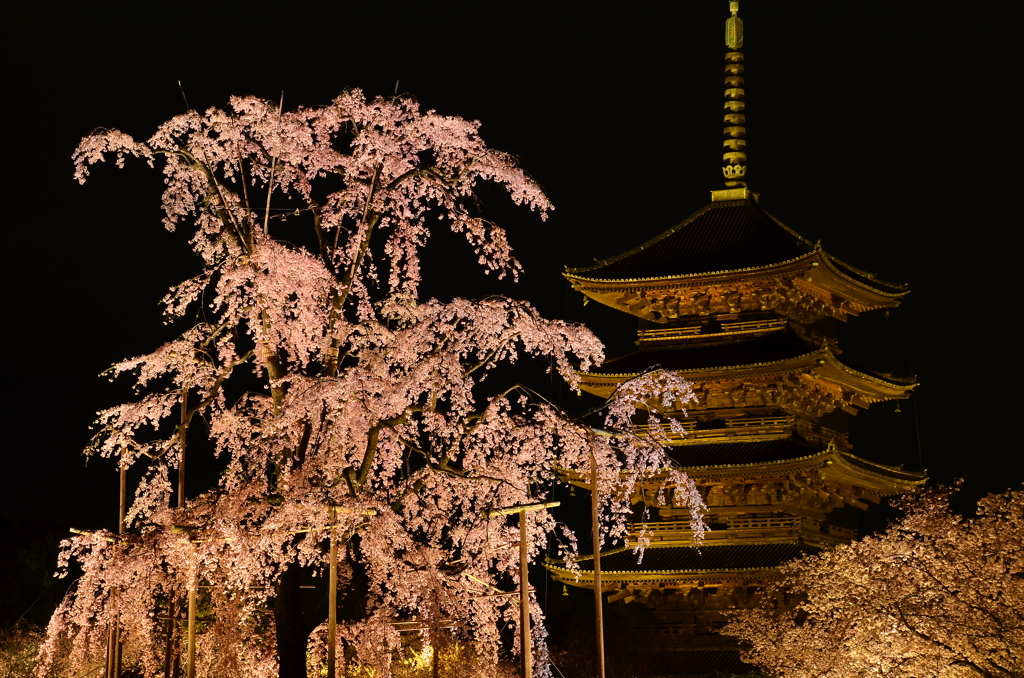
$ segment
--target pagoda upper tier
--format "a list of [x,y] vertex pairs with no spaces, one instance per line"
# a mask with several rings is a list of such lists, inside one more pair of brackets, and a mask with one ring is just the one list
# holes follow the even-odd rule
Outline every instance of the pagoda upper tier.
[[702,342],[696,341],[657,345],[611,360],[581,375],[581,389],[604,398],[609,397],[621,383],[657,366],[678,373],[693,384],[697,401],[689,404],[687,409],[699,412],[706,409],[774,407],[800,414],[817,417],[838,409],[851,414],[873,403],[907,398],[916,383],[914,379],[867,373],[849,366],[836,356],[838,349],[827,341],[809,342],[784,321],[777,325],[767,322],[752,330],[725,331],[686,337],[693,340],[735,337],[743,341]]
[[629,251],[587,267],[566,269],[565,275],[574,288],[591,299],[655,323],[670,323],[685,317],[748,312],[769,311],[806,325],[827,316],[842,320],[865,311],[896,306],[908,292],[906,286],[880,280],[872,274],[846,264],[790,229],[759,206],[757,195],[745,188],[713,191],[711,203],[657,237]]

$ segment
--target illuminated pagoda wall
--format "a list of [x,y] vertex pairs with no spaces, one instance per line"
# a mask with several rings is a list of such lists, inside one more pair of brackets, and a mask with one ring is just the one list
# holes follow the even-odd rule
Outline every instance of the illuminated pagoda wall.
[[[635,352],[611,360],[583,376],[582,389],[607,398],[620,383],[657,366],[677,372],[692,383],[699,400],[688,407],[685,438],[670,437],[672,457],[693,479],[707,502],[709,530],[699,550],[692,542],[686,508],[667,505],[653,509],[647,527],[652,540],[639,566],[631,549],[642,528],[632,525],[629,546],[601,553],[602,586],[610,602],[647,606],[654,624],[635,631],[643,648],[676,652],[669,663],[681,674],[707,674],[716,668],[742,670],[734,643],[715,632],[725,622],[724,611],[754,605],[764,582],[778,575],[778,565],[800,555],[850,541],[856,536],[855,512],[924,483],[924,475],[873,462],[853,453],[847,432],[847,417],[878,402],[908,398],[915,380],[864,372],[843,363],[835,324],[867,311],[896,307],[908,292],[904,286],[886,282],[842,261],[781,223],[758,204],[758,196],[747,187],[742,32],[737,2],[732,2],[726,35],[723,165],[725,189],[712,191],[711,202],[674,227],[634,249],[588,267],[568,269],[565,275],[577,292],[639,320]],[[547,563],[555,579],[570,586],[593,587],[592,557],[582,559],[579,580],[559,562]]]

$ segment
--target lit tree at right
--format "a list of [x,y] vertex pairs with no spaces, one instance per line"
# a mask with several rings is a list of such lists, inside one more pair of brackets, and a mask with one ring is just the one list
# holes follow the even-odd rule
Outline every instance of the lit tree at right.
[[[741,612],[724,630],[748,644],[743,657],[777,677],[817,676],[823,678],[957,676],[1010,677],[1024,675],[1024,492],[1019,490],[986,497],[978,503],[978,516],[967,520],[949,509],[950,488],[942,488],[899,500],[906,515],[884,533],[782,566],[783,580],[773,585],[761,608]],[[774,602],[787,598],[799,600],[793,610],[779,613]]]

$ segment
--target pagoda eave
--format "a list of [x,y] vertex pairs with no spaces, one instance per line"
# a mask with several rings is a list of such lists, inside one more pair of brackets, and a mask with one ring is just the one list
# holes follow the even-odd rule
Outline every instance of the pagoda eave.
[[[660,582],[683,584],[689,582],[721,583],[754,580],[761,582],[771,579],[777,579],[781,576],[776,566],[718,569],[611,571],[602,569],[601,574],[603,592],[617,591],[624,583]],[[582,588],[594,589],[594,573],[592,569],[579,571],[579,580],[572,570],[552,564],[545,564],[546,569],[550,571],[556,581]],[[602,558],[611,553],[602,553]],[[632,550],[632,545],[624,549]]]
[[[776,567],[725,570],[710,570],[676,571],[671,570],[647,572],[601,572],[602,584],[602,592],[607,593],[620,589],[622,584],[635,583],[675,583],[679,584],[701,582],[712,584],[722,584],[743,582],[759,584],[769,580],[782,578]],[[555,581],[580,588],[594,589],[594,570],[581,570],[579,579],[575,579],[575,572],[546,564]]]
[[582,284],[591,284],[601,286],[613,286],[624,290],[633,289],[637,286],[654,286],[654,289],[669,289],[677,285],[683,287],[698,285],[703,282],[739,279],[771,280],[781,273],[790,273],[803,271],[809,268],[813,257],[820,252],[812,251],[790,259],[765,265],[739,268],[635,278],[606,278],[582,276],[575,272],[581,269],[567,269],[562,275],[570,280]]
[[[883,497],[906,492],[921,487],[927,479],[925,474],[879,464],[839,449],[832,444],[825,449],[805,456],[767,461],[762,460],[745,463],[710,465],[689,465],[678,459],[679,467],[697,484],[710,484],[740,480],[751,483],[763,482],[775,478],[788,478],[796,474],[862,488],[874,497]],[[657,489],[660,476],[653,476],[649,484],[652,491]],[[577,484],[584,488],[589,486],[581,479]]]
[[[856,407],[864,408],[871,404],[896,399],[906,399],[917,384],[912,380],[890,380],[853,369],[838,359],[827,345],[803,355],[770,362],[689,369],[682,367],[665,368],[698,385],[711,382],[732,381],[760,381],[774,377],[795,378],[806,390],[827,392],[837,405],[848,411]],[[579,372],[581,389],[604,398],[610,397],[621,383],[640,376],[641,372],[604,373]]]
[[870,487],[878,496],[890,496],[907,492],[923,486],[927,480],[927,473],[907,471],[899,467],[886,466],[843,451],[837,451],[828,462],[827,468],[821,476],[826,479],[838,479],[865,487]]
[[701,481],[722,480],[728,478],[749,478],[753,476],[762,477],[785,475],[789,472],[815,470],[824,468],[833,453],[828,449],[818,452],[801,457],[771,461],[761,461],[742,464],[700,465],[689,466],[683,463],[679,466],[692,480]]
[[[670,323],[681,317],[752,311],[773,311],[805,321],[827,316],[842,320],[866,311],[897,306],[908,291],[895,285],[869,285],[845,273],[839,266],[856,271],[820,249],[795,258],[765,266],[645,278],[590,278],[567,271],[563,274],[577,291],[602,304],[656,323]],[[788,290],[788,294],[764,293],[765,289]]]
[[[743,464],[729,464],[692,466],[681,463],[678,468],[683,471],[696,483],[719,482],[730,479],[747,479],[753,481],[762,480],[766,478],[784,478],[793,473],[820,472],[831,458],[829,450],[823,450],[810,455],[774,461],[762,461]],[[589,476],[569,469],[562,469],[558,471],[563,480],[582,489],[590,489]],[[665,473],[650,475],[641,485],[646,491],[656,494],[667,477]],[[623,478],[627,479],[627,473],[622,473]]]
[[[602,590],[614,590],[627,583],[671,583],[677,586],[709,585],[742,581],[761,581],[779,577],[778,566],[805,553],[820,551],[818,547],[794,543],[792,539],[767,539],[754,544],[719,544],[683,545],[651,543],[644,551],[644,560],[660,561],[660,565],[646,566],[633,555],[635,545],[631,544],[601,552]],[[574,571],[561,560],[548,559],[544,565],[557,579],[579,587],[594,588],[594,570],[584,567],[593,560],[592,554],[578,558],[579,569]],[[664,567],[664,565],[695,564],[706,561],[706,566],[688,567]]]

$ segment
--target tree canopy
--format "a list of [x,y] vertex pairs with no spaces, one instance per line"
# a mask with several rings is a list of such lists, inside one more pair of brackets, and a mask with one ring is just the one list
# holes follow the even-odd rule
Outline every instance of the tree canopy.
[[740,612],[724,631],[749,645],[743,659],[781,678],[812,675],[824,678],[958,676],[1010,677],[1024,675],[1024,491],[985,496],[978,504],[977,517],[965,518],[952,512],[949,503],[953,488],[938,488],[899,500],[905,516],[884,533],[784,565],[782,581],[766,595],[762,608]]
[[[483,515],[487,509],[544,501],[553,482],[597,465],[601,477],[606,535],[620,537],[641,477],[661,472],[677,506],[689,506],[698,533],[702,503],[691,482],[668,462],[657,441],[630,432],[637,410],[678,427],[660,408],[680,409],[692,395],[689,385],[670,373],[654,372],[626,385],[606,405],[600,430],[573,418],[496,368],[532,357],[576,388],[580,372],[603,359],[601,343],[585,328],[542,318],[528,303],[501,297],[422,299],[421,254],[437,227],[464,235],[479,265],[501,277],[519,272],[503,229],[481,216],[475,190],[483,181],[501,186],[513,200],[545,217],[552,206],[534,181],[507,154],[488,148],[478,136],[479,123],[423,111],[408,97],[366,99],[360,91],[346,91],[327,106],[291,110],[254,97],[233,97],[226,108],[177,115],[144,142],[112,129],[87,135],[74,154],[76,177],[83,182],[96,162],[134,157],[162,166],[164,226],[185,230],[203,265],[197,274],[175,286],[164,299],[167,319],[182,330],[153,353],[114,364],[109,374],[134,378],[137,398],[99,413],[89,452],[146,469],[129,506],[127,534],[82,533],[64,543],[63,564],[75,558],[85,573],[50,621],[45,658],[62,638],[72,638],[76,663],[95,655],[114,620],[120,626],[126,664],[146,677],[164,672],[164,620],[186,593],[202,587],[205,604],[196,675],[305,676],[307,653],[318,662],[326,642],[322,620],[297,611],[298,570],[323,574],[331,540],[344,552],[340,581],[346,608],[339,654],[388,675],[392,651],[400,646],[396,622],[413,620],[424,628],[453,627],[487,663],[496,661],[501,627],[516,624],[515,607],[500,592],[519,585],[513,525]],[[197,496],[175,497],[174,483],[194,450],[185,441],[200,431],[223,468],[218,482]],[[562,556],[575,554],[575,538],[547,513],[538,511],[529,522],[534,557],[557,531]],[[308,241],[276,239],[269,225],[287,214],[308,228]],[[541,650],[536,669],[547,671]]]

